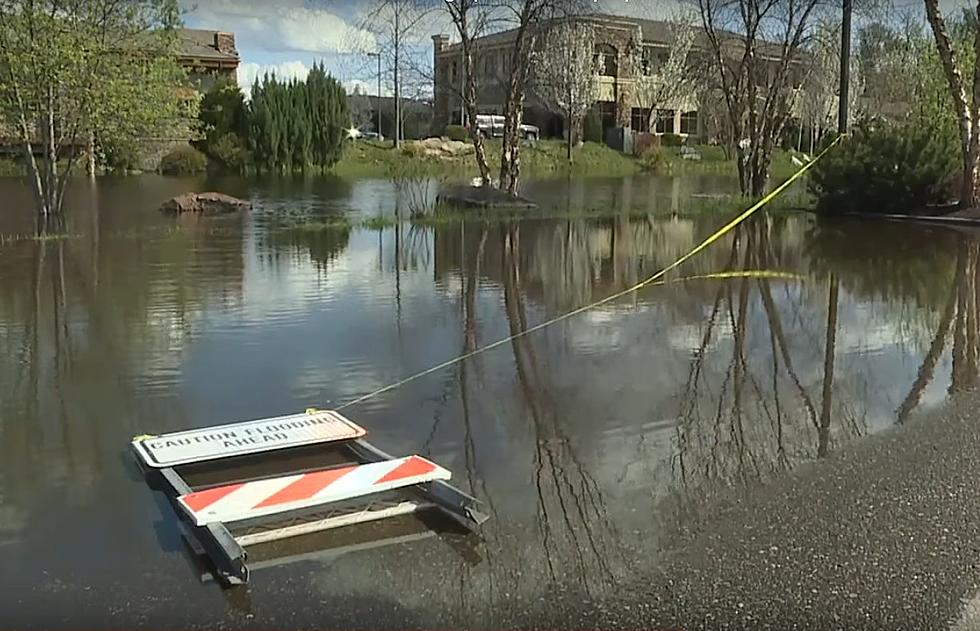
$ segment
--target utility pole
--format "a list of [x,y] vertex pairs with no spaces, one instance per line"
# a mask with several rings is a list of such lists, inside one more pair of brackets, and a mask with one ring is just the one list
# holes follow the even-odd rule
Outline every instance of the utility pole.
[[852,0],[842,0],[841,50],[839,104],[838,133],[843,134],[847,133],[848,123],[849,85],[851,42],[851,28]]

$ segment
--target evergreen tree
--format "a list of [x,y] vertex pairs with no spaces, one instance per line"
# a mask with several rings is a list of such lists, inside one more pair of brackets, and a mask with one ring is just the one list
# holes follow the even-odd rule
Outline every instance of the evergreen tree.
[[350,124],[346,93],[335,79],[328,74],[323,64],[317,63],[304,81],[295,79],[287,81],[280,80],[274,75],[267,75],[253,86],[251,103],[248,109],[248,129],[254,159],[257,169],[282,172],[296,170],[304,171],[308,168],[328,169],[341,157],[347,130]]

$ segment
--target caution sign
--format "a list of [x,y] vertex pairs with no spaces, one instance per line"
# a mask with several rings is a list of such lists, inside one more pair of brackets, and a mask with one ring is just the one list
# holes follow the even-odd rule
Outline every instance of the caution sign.
[[159,468],[312,444],[359,438],[367,433],[364,429],[334,411],[316,411],[307,413],[231,424],[150,437],[146,436],[137,437],[131,444],[147,466]]

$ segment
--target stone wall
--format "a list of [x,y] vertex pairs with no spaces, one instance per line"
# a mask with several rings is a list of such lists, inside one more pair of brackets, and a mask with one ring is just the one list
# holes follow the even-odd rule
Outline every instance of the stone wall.
[[137,164],[138,169],[145,172],[153,172],[158,171],[162,158],[171,152],[182,147],[189,147],[191,143],[185,138],[177,139],[160,139],[148,140],[141,143]]

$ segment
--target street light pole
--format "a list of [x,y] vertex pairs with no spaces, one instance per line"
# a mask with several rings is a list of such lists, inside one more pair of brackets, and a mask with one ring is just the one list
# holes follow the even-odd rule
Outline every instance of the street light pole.
[[849,81],[851,37],[851,26],[852,0],[842,0],[841,52],[840,69],[839,108],[838,131],[841,135],[847,133],[848,125]]

